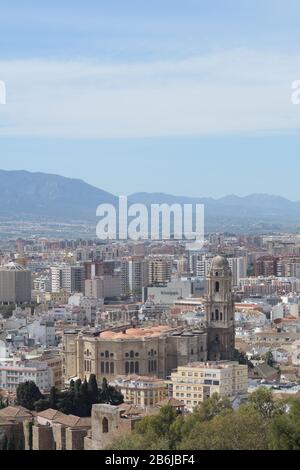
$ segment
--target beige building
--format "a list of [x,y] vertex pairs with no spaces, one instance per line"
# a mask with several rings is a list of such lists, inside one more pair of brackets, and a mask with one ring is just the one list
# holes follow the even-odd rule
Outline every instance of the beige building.
[[101,299],[114,298],[122,296],[121,277],[119,276],[112,276],[106,275],[104,276],[95,277],[85,281],[85,296],[89,298]]
[[165,381],[156,377],[152,377],[130,376],[126,377],[122,376],[123,377],[118,377],[110,384],[121,392],[124,397],[124,402],[133,405],[143,407],[153,406],[163,401],[167,396],[167,385]]
[[70,297],[70,293],[65,290],[66,289],[62,289],[57,292],[48,293],[43,293],[42,295],[38,295],[37,298],[38,301],[42,301],[44,299],[45,302],[50,302],[56,304],[64,305],[68,304],[68,301]]
[[185,330],[181,328],[176,329],[164,326],[147,328],[132,328],[121,331],[106,331],[97,335],[87,332],[79,334],[75,331],[65,332],[64,337],[63,365],[65,382],[73,377],[88,378],[91,374],[95,374],[99,382],[105,377],[109,380],[113,380],[118,376],[134,374],[144,376],[156,377],[164,379],[177,367],[192,362],[206,361],[207,357],[207,337],[205,332],[201,330]]
[[149,286],[156,285],[162,285],[166,284],[171,281],[172,273],[172,265],[173,261],[169,258],[154,257],[149,259]]
[[195,363],[180,367],[171,376],[171,383],[173,390],[173,397],[184,402],[189,411],[200,405],[204,400],[209,398],[215,393],[223,398],[227,397],[233,400],[235,397],[246,398],[248,389],[248,368],[245,364],[240,366],[238,362],[225,361],[223,362]]

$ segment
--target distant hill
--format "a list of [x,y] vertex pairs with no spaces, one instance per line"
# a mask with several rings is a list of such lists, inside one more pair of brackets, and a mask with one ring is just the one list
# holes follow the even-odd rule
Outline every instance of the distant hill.
[[[118,204],[117,196],[88,184],[79,179],[72,179],[52,174],[38,173],[33,173],[26,171],[8,171],[0,170],[0,182],[1,194],[0,219],[21,220],[70,221],[96,221],[95,213],[97,206],[102,203]],[[282,197],[263,194],[255,194],[244,197],[231,195],[218,199],[201,197],[195,198],[158,193],[136,193],[129,196],[129,203],[139,202],[148,205],[155,203],[205,204],[206,230],[239,231],[253,228],[275,230],[285,228],[287,229],[300,226],[300,202],[293,202]]]
[[90,185],[79,179],[72,179],[52,174],[38,173],[33,173],[25,171],[8,171],[0,170],[0,189],[1,193],[0,218],[20,219],[18,218],[31,219],[79,220],[89,220],[95,217],[96,206],[101,203],[115,203],[117,199],[113,195]]

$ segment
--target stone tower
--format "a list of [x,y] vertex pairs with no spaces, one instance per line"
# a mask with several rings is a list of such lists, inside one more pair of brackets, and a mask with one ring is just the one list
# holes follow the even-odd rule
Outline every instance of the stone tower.
[[235,314],[234,303],[232,288],[232,274],[227,259],[221,256],[216,256],[212,261],[208,282],[209,286],[208,296],[206,304],[207,319],[208,331],[208,360],[213,361],[228,360],[232,360],[234,356],[235,344],[235,327],[234,318]]

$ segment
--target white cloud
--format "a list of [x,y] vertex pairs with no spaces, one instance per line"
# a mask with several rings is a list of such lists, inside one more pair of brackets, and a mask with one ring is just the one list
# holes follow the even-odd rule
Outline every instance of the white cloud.
[[76,138],[101,138],[204,135],[230,133],[249,133],[300,130],[300,108],[291,104],[291,83],[300,77],[299,57],[243,50],[236,50],[183,60],[148,63],[104,65],[91,61],[50,61],[46,60],[0,61],[0,79],[6,81],[7,93],[7,105],[0,108],[0,136],[46,136]]

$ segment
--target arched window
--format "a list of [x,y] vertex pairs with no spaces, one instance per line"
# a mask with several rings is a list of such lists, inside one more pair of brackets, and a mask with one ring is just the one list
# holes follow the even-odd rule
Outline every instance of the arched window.
[[109,374],[110,372],[110,365],[108,361],[106,364],[106,374]]
[[215,314],[216,321],[219,321],[219,311],[220,310],[216,309]]
[[131,362],[130,365],[130,373],[133,374],[134,374],[134,362]]
[[105,354],[105,358],[109,358],[109,351],[106,351]]
[[215,284],[215,292],[218,293],[220,292],[220,283],[217,281]]
[[214,321],[214,312],[212,312],[211,315],[211,321]]
[[130,354],[130,358],[134,358],[134,351],[131,351]]
[[136,362],[135,365],[135,374],[139,374],[139,362]]
[[101,374],[104,374],[105,370],[105,363],[103,362],[101,362]]
[[111,375],[114,374],[114,363],[111,363],[110,366],[110,373]]
[[102,422],[102,433],[104,434],[108,434],[109,432],[109,423],[107,418],[104,418]]
[[130,367],[129,362],[126,362],[125,366],[125,370],[126,374],[129,374],[130,370]]
[[220,321],[223,321],[223,314],[224,313],[220,312]]

